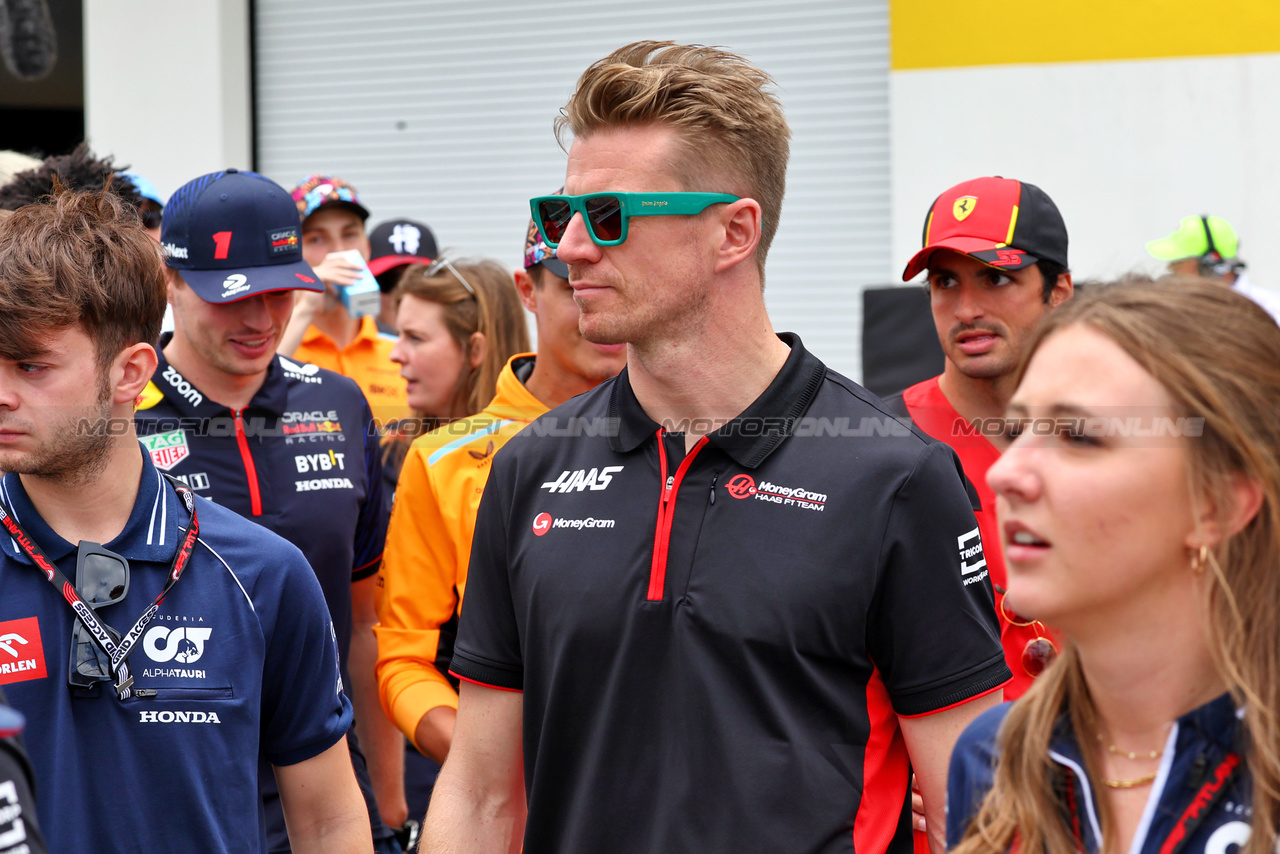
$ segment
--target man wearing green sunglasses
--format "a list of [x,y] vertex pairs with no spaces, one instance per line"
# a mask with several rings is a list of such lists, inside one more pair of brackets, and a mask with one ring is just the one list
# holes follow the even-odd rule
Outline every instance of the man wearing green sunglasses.
[[617,246],[627,239],[629,218],[635,216],[672,215],[697,215],[712,204],[739,202],[738,196],[722,193],[674,192],[663,193],[599,192],[576,196],[558,195],[537,197],[530,201],[533,217],[547,245],[553,249],[560,243],[575,213],[583,217],[592,241],[599,246]]
[[451,672],[463,681],[451,752],[434,790],[423,850],[560,852],[745,851],[908,851],[910,769],[919,776],[931,827],[942,828],[946,766],[956,733],[999,698],[1007,671],[972,510],[953,451],[900,427],[896,435],[829,428],[892,419],[877,398],[824,366],[793,334],[775,334],[763,300],[765,258],[779,221],[791,135],[767,75],[734,54],[713,48],[644,42],[622,47],[584,72],[559,124],[572,132],[564,194],[531,200],[533,219],[568,270],[583,336],[594,343],[627,345],[627,369],[533,422],[495,455],[478,516]]

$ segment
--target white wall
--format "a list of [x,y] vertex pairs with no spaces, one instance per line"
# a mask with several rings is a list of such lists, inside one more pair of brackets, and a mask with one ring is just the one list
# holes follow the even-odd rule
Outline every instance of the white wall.
[[85,118],[87,136],[96,154],[111,154],[152,181],[166,197],[191,178],[227,167],[251,167],[251,115],[248,0],[84,0]]
[[926,208],[942,190],[965,179],[993,173],[1028,181],[1043,188],[1061,208],[1070,236],[1070,262],[1077,279],[1110,276],[1136,269],[1157,273],[1162,267],[1145,253],[1144,243],[1173,231],[1182,216],[1211,212],[1229,220],[1241,236],[1241,250],[1254,284],[1280,289],[1280,241],[1273,236],[1280,222],[1280,110],[1280,54],[1227,57],[1005,66],[892,72],[890,84],[893,260],[889,271],[896,279],[919,244]]
[[888,80],[888,5],[886,0],[655,0],[554,0],[534,6],[516,0],[452,3],[383,0],[257,0],[259,171],[288,187],[317,170],[341,177],[356,185],[375,222],[408,215],[431,225],[442,248],[495,258],[512,268],[520,263],[531,197],[553,191],[564,181],[565,157],[552,136],[552,121],[587,65],[625,43],[644,38],[722,45],[745,55],[772,75],[794,134],[786,197],[779,230],[768,260],[766,299],[776,328],[799,332],[808,348],[841,372],[860,377],[861,286],[881,283],[889,249]]

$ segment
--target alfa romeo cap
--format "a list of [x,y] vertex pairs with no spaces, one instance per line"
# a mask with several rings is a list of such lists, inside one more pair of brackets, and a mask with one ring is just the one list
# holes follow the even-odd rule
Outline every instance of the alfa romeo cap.
[[908,281],[927,268],[932,253],[938,249],[948,249],[965,254],[996,269],[1017,270],[1031,265],[1042,259],[1068,267],[1068,236],[1062,216],[1053,201],[1035,185],[997,176],[974,179],[951,187],[935,200],[925,220],[921,250],[914,255],[904,270],[903,280]]
[[370,233],[371,258],[367,265],[375,277],[395,267],[412,264],[431,264],[439,254],[434,234],[428,226],[420,222],[407,219],[397,219],[382,223]]
[[[531,219],[528,226],[524,250],[524,265],[526,269],[540,264],[555,276],[567,280],[569,276],[567,264],[556,257],[556,251],[546,245],[535,222]],[[556,191],[556,195],[563,194],[563,187]]]
[[206,302],[222,304],[273,291],[302,289],[322,292],[326,288],[302,258],[298,211],[288,192],[264,176],[251,172],[229,169],[195,178],[177,190],[166,205],[161,234],[167,266],[182,271],[183,280]]
[[1155,258],[1170,262],[1204,256],[1210,252],[1209,238],[1211,234],[1214,248],[1223,259],[1232,259],[1236,257],[1239,247],[1239,239],[1233,227],[1225,219],[1215,216],[1192,216],[1182,218],[1178,229],[1166,237],[1148,242],[1146,248],[1149,254]]

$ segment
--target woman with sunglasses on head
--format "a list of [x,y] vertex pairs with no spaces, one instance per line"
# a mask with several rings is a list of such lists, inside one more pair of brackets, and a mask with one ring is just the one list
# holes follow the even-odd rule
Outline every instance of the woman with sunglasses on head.
[[1274,616],[1280,594],[1280,328],[1252,301],[1202,280],[1120,283],[1057,310],[1037,332],[1009,408],[1011,446],[989,472],[1006,550],[1009,607],[1062,630],[1061,654],[1021,699],[980,716],[962,735],[952,756],[948,814],[948,843],[958,854],[1108,852],[1179,854],[1186,852],[1261,854],[1274,850],[1280,813],[1280,621]]
[[[430,266],[413,266],[404,273],[393,292],[399,338],[390,355],[408,384],[407,399],[415,417],[390,425],[382,442],[385,495],[394,496],[411,448],[427,443],[435,448],[471,434],[473,420],[481,431],[497,420],[486,416],[494,404],[501,404],[504,370],[511,357],[529,350],[529,337],[521,303],[510,274],[496,261],[441,260]],[[419,528],[425,496],[422,467],[412,464],[396,506],[404,508],[405,518],[392,520],[382,566],[383,597],[379,604],[379,673],[383,668],[387,632],[396,633],[394,616],[383,609],[401,601],[402,589],[423,607],[450,597],[447,609],[452,610],[452,591],[426,591],[399,569],[407,563],[417,564],[424,558],[414,549],[405,549],[399,530]],[[405,755],[405,790],[411,821],[399,832],[402,846],[409,850],[438,772],[438,764],[409,742]],[[466,458],[478,466],[489,462],[478,455]],[[449,660],[447,653],[440,658],[445,669]]]
[[444,260],[430,266],[414,266],[403,275],[394,293],[399,338],[389,357],[400,366],[414,418],[391,424],[383,441],[383,469],[388,495],[393,493],[407,450],[415,438],[451,422],[478,413],[494,397],[499,376],[510,357],[529,350],[528,330],[520,300],[509,273],[497,262],[489,260],[451,262]]

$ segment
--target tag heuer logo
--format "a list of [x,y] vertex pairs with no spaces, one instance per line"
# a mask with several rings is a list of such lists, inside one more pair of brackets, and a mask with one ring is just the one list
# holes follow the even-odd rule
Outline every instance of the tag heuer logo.
[[189,449],[184,430],[176,430],[171,432],[141,437],[141,441],[148,450],[154,466],[159,469],[167,471],[189,456]]

